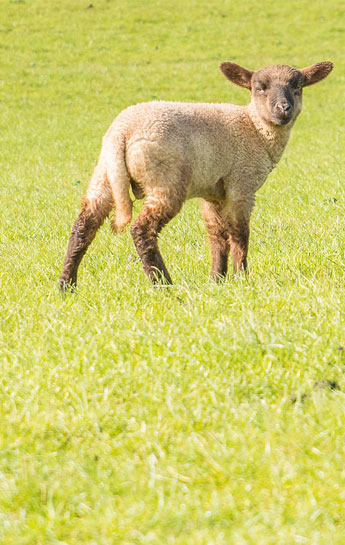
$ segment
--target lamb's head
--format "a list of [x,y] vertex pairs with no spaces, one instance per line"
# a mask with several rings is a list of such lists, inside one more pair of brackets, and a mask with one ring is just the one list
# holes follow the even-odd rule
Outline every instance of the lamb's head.
[[293,68],[287,65],[271,65],[257,71],[248,70],[236,64],[228,62],[224,62],[220,64],[220,69],[227,78],[234,83],[250,90],[252,97],[252,102],[255,106],[256,111],[260,118],[266,123],[278,126],[292,124],[299,114],[302,108],[302,91],[303,87],[313,84],[323,79],[329,74],[333,67],[331,62],[326,61],[314,64],[301,70]]

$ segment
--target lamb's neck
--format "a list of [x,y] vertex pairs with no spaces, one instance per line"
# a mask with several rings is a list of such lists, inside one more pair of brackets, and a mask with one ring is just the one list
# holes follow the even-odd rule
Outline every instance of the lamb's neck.
[[259,117],[255,105],[252,101],[247,107],[248,112],[250,119],[258,133],[261,135],[265,146],[274,166],[278,163],[288,142],[293,123],[288,123],[290,124],[280,126],[266,123]]

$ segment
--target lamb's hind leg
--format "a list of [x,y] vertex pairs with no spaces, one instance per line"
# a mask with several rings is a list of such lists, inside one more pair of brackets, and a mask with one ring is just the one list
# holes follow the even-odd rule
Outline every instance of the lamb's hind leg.
[[212,260],[211,278],[217,281],[224,279],[227,273],[228,263],[228,257],[230,249],[228,224],[226,220],[222,215],[222,211],[223,205],[213,203],[206,201],[202,201],[202,210],[207,230],[209,234],[211,250]]
[[75,287],[77,282],[77,272],[81,261],[88,248],[95,236],[97,231],[108,215],[112,207],[112,197],[109,185],[105,175],[100,175],[96,169],[83,202],[81,211],[73,226],[67,250],[62,273],[60,277],[60,287],[63,292],[69,287]]
[[158,247],[157,239],[159,234],[162,229],[179,211],[182,205],[183,200],[176,201],[176,196],[173,201],[166,195],[154,196],[156,197],[149,196],[145,201],[142,209],[138,217],[131,227],[131,234],[138,253],[141,259],[144,270],[147,275],[154,284],[162,281],[169,284],[173,284],[171,278],[166,268]]

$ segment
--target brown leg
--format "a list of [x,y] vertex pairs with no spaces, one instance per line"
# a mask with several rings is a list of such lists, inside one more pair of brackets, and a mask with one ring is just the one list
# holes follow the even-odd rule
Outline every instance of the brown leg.
[[244,215],[238,214],[232,220],[230,224],[230,244],[233,261],[233,267],[234,273],[241,271],[245,271],[247,268],[247,259],[249,240],[249,235],[250,231],[249,226],[249,218]]
[[155,200],[148,198],[145,202],[141,211],[138,217],[131,227],[131,234],[138,253],[141,259],[144,270],[147,275],[154,284],[161,282],[172,284],[171,278],[166,268],[158,248],[157,240],[159,233],[166,224],[177,214],[181,207],[180,203],[171,203],[166,200],[160,199]]
[[212,261],[211,278],[217,281],[224,279],[227,273],[228,263],[228,255],[230,250],[229,237],[229,227],[227,221],[221,216],[222,206],[218,204],[211,203],[207,201],[202,201],[202,210],[207,230],[209,234],[211,249]]
[[68,287],[75,287],[77,283],[77,272],[81,261],[88,248],[95,236],[97,231],[108,215],[112,207],[112,197],[108,183],[104,176],[99,175],[96,167],[94,175],[90,183],[86,196],[83,201],[82,209],[78,217],[73,226],[64,263],[63,270],[59,281],[61,290],[65,292]]

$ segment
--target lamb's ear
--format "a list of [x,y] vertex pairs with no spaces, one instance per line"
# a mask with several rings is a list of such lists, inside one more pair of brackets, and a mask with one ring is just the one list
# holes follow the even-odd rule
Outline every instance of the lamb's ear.
[[300,70],[304,77],[303,86],[307,86],[318,82],[325,78],[329,74],[333,68],[333,63],[328,61],[317,63],[307,67]]
[[232,82],[242,87],[246,88],[250,90],[251,88],[251,79],[254,72],[234,63],[228,62],[222,62],[219,66],[220,70],[226,77],[228,79]]

